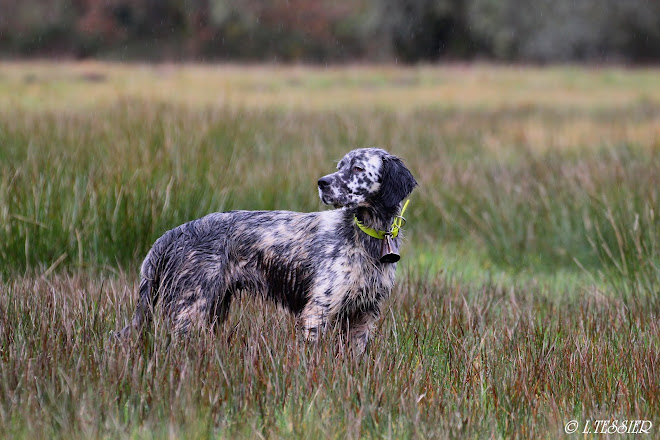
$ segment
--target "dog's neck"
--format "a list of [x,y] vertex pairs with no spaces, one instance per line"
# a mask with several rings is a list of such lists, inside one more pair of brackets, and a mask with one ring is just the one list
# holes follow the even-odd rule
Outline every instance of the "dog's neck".
[[401,212],[401,203],[393,208],[388,208],[381,206],[361,206],[356,209],[354,215],[364,226],[381,231],[390,231],[395,218]]

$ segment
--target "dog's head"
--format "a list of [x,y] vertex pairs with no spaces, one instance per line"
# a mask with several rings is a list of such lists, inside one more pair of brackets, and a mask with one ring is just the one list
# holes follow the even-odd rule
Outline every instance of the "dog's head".
[[351,151],[340,160],[337,166],[338,171],[323,177],[318,182],[319,195],[323,203],[337,207],[355,208],[362,206],[382,206],[389,210],[398,206],[412,191],[417,184],[413,176],[400,159],[380,148],[365,148]]

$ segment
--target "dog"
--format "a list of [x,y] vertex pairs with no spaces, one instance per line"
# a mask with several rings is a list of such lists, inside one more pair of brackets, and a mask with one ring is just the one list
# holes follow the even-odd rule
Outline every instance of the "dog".
[[318,192],[322,202],[337,209],[308,213],[281,211],[236,211],[213,213],[170,230],[156,241],[142,264],[138,303],[131,323],[119,333],[120,338],[135,329],[142,330],[151,322],[157,303],[171,321],[173,332],[187,334],[194,328],[216,327],[225,320],[232,300],[240,292],[249,292],[274,301],[294,313],[306,339],[314,341],[332,325],[340,325],[349,343],[359,352],[365,351],[374,323],[379,318],[381,303],[389,296],[394,284],[397,254],[401,239],[402,204],[418,184],[401,159],[379,148],[364,148],[351,151],[337,163],[337,171],[318,179]]

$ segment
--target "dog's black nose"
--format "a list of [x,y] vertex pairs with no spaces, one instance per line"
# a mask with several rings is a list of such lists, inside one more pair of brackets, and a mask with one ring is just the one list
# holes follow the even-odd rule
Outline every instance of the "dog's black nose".
[[331,182],[331,179],[328,177],[324,177],[318,180],[318,186],[320,189],[324,189],[330,186]]

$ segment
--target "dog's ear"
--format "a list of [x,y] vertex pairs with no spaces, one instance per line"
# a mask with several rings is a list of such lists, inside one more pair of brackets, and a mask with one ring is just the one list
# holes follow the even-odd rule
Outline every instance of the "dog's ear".
[[399,205],[403,199],[410,195],[414,188],[418,185],[411,173],[405,166],[400,158],[392,155],[383,156],[381,189],[380,190],[382,201],[387,208],[393,208]]

